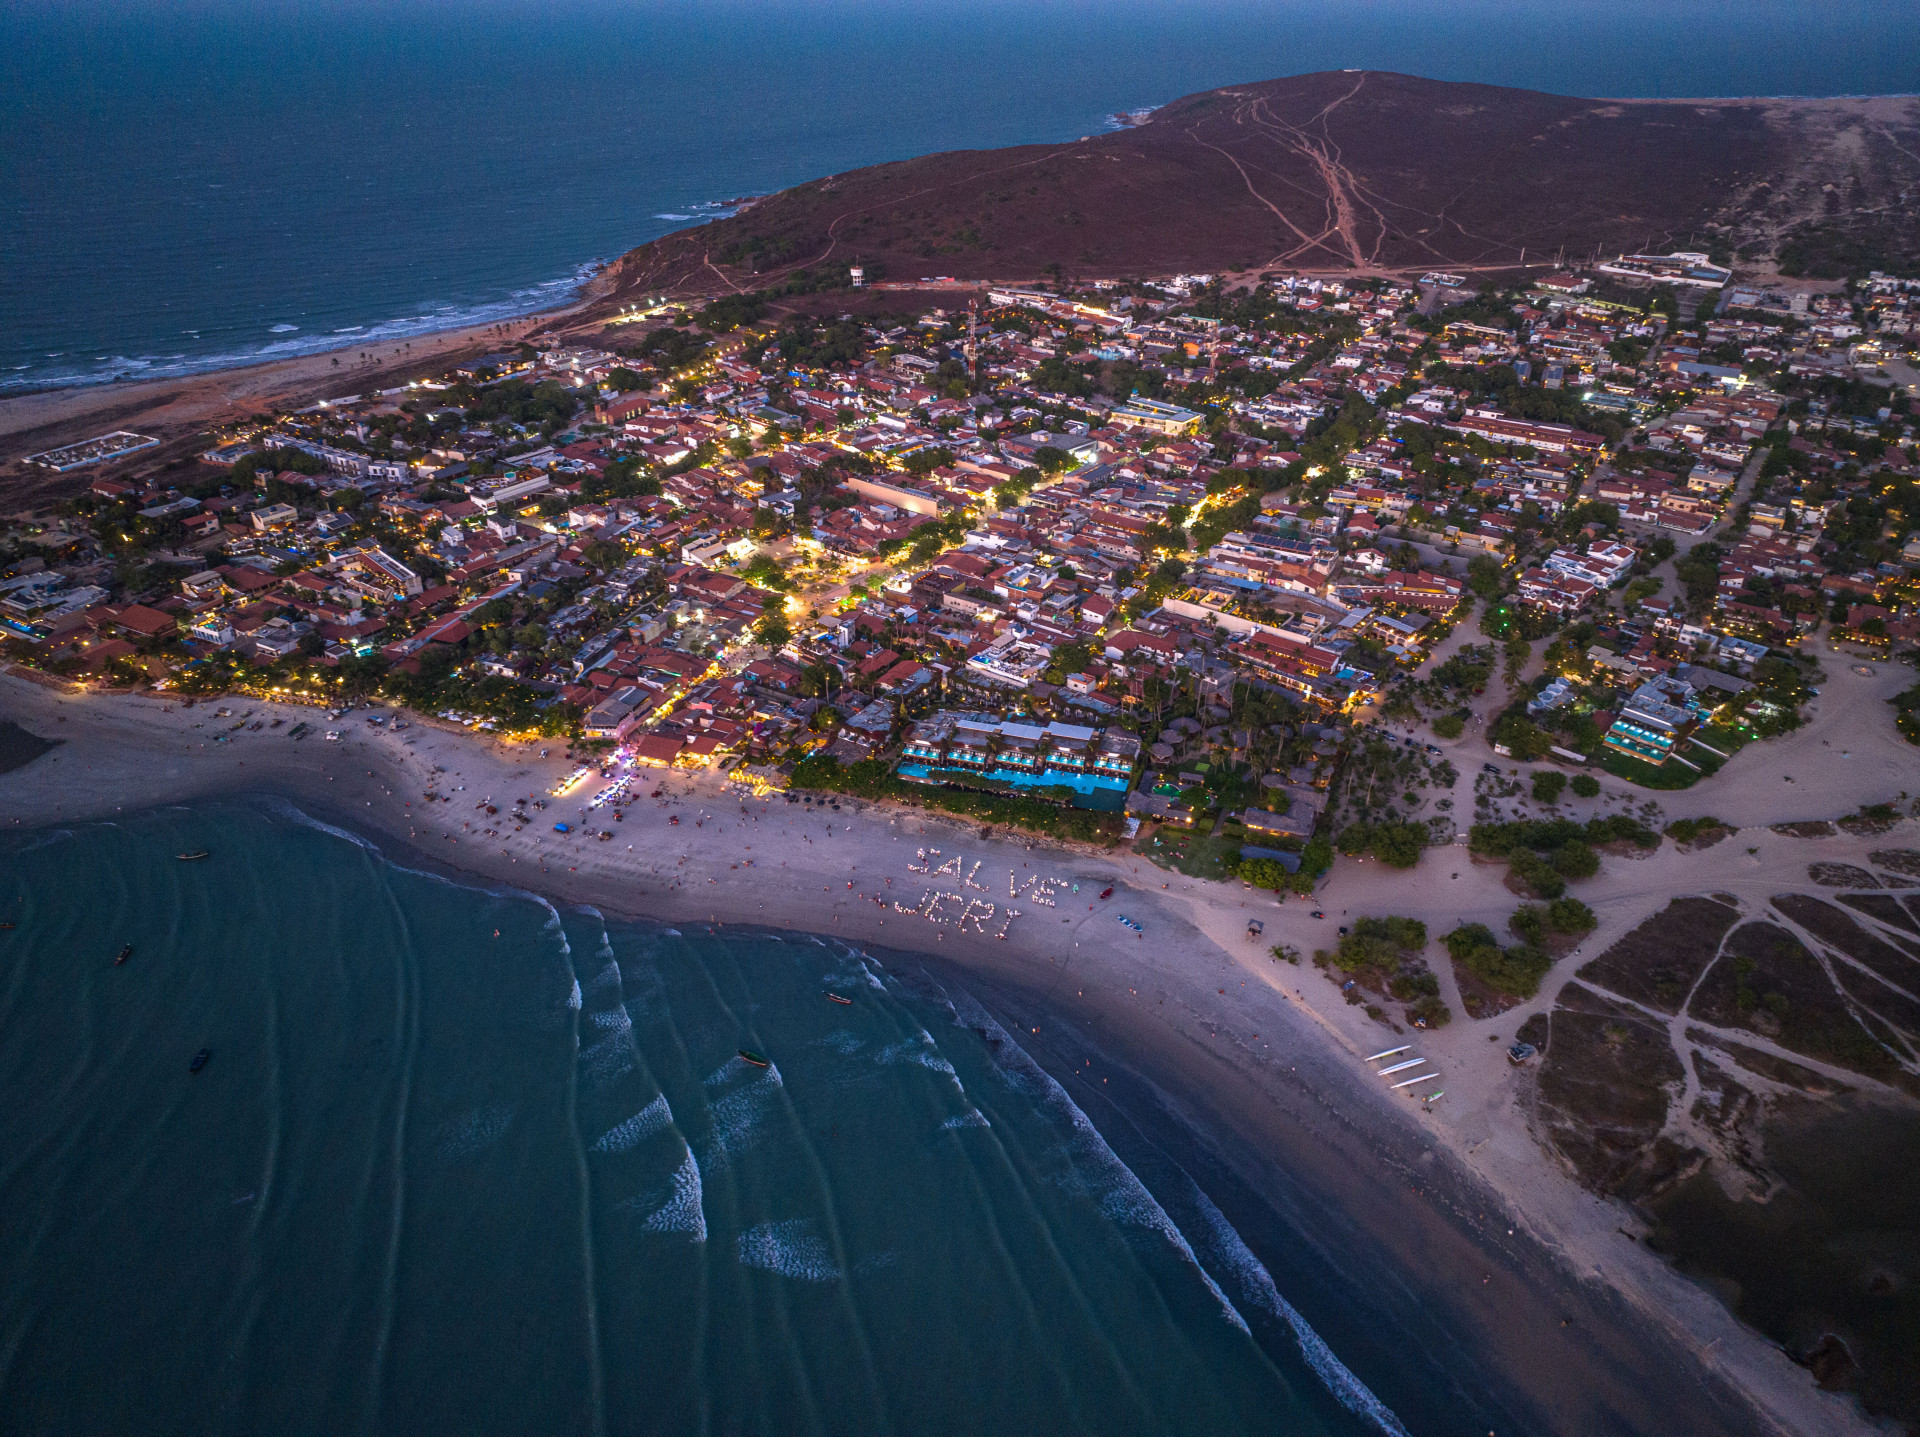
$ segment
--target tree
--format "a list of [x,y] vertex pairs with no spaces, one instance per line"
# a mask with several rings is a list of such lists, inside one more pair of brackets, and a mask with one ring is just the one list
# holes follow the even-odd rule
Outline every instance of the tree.
[[1045,475],[1052,476],[1072,467],[1074,462],[1073,457],[1069,452],[1054,445],[1042,445],[1034,454],[1034,463]]
[[917,451],[906,458],[903,466],[908,473],[918,476],[924,475],[952,463],[954,458],[952,450],[942,446]]
[[1446,739],[1458,739],[1464,730],[1465,720],[1459,713],[1450,713],[1441,716],[1432,723],[1433,730],[1438,737]]
[[769,649],[779,649],[791,641],[793,636],[791,629],[778,611],[770,611],[762,616],[755,626],[754,632],[757,641]]
[[1571,785],[1573,793],[1578,797],[1591,799],[1598,796],[1602,788],[1598,780],[1590,774],[1583,774],[1574,775]]
[[1413,823],[1385,823],[1374,826],[1370,849],[1373,855],[1388,866],[1405,869],[1416,866],[1429,831],[1422,825]]
[[1568,781],[1567,775],[1556,770],[1547,769],[1534,772],[1532,779],[1532,793],[1535,800],[1549,805],[1557,802]]
[[1287,887],[1292,876],[1278,860],[1267,858],[1256,858],[1242,863],[1237,870],[1238,876],[1255,887],[1277,891]]
[[1474,593],[1485,599],[1492,599],[1500,594],[1505,584],[1505,568],[1500,562],[1487,555],[1481,554],[1470,559],[1467,568],[1466,583]]

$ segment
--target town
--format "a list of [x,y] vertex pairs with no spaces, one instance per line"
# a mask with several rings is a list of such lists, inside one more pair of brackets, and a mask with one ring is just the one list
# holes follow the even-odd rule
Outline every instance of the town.
[[[1406,867],[1469,821],[1448,796],[1466,738],[1507,759],[1663,791],[1707,780],[1737,749],[1795,727],[1823,662],[1886,659],[1920,640],[1920,491],[1912,412],[1920,284],[1881,276],[1783,293],[1743,285],[1705,254],[1625,256],[1503,287],[1443,273],[1374,280],[1273,272],[1017,287],[881,283],[850,267],[820,278],[805,308],[757,294],[660,301],[585,335],[550,332],[394,390],[346,396],[207,436],[199,453],[155,462],[135,433],[37,458],[51,468],[111,467],[59,510],[15,519],[0,537],[0,622],[15,670],[98,687],[296,699],[335,710],[378,696],[436,722],[569,748],[614,778],[645,768],[712,767],[753,787],[895,799],[1083,841],[1132,841],[1162,864],[1307,894],[1339,850]],[[1920,689],[1885,719],[1920,741]]]

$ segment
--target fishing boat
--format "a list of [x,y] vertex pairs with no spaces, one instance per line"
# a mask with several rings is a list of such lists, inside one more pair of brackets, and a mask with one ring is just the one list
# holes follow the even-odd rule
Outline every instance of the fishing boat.
[[851,1000],[848,998],[833,992],[829,991],[824,994],[829,1000],[842,1005],[851,1005]]
[[120,951],[114,961],[115,967],[123,964],[130,956],[133,950],[133,945],[127,944]]
[[752,1065],[763,1068],[770,1067],[770,1060],[754,1051],[742,1048],[737,1050],[738,1056],[744,1061]]
[[203,1069],[211,1057],[210,1049],[202,1048],[192,1058],[189,1069],[190,1074],[196,1074]]
[[178,861],[192,861],[202,859],[210,856],[208,851],[202,850],[175,854]]
[[16,925],[12,922],[0,922],[0,931],[10,931],[14,929]]

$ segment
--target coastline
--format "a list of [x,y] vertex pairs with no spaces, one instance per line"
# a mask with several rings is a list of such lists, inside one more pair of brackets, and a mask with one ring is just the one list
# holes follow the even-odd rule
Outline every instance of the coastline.
[[[250,415],[405,383],[408,379],[437,374],[467,355],[510,343],[588,308],[608,290],[608,266],[601,266],[563,302],[504,318],[378,341],[380,354],[373,362],[335,363],[368,338],[342,335],[340,345],[290,357],[252,361],[170,377],[66,385],[0,395],[0,466],[14,466],[27,455],[118,427],[134,427],[170,446],[214,426],[236,422]],[[34,470],[49,488],[81,477]],[[143,460],[171,457],[168,447],[141,451]]]
[[[1214,1198],[1329,1345],[1396,1411],[1391,1372],[1486,1370],[1498,1415],[1550,1430],[1654,1430],[1685,1409],[1695,1431],[1872,1431],[1849,1400],[1830,1396],[1706,1292],[1620,1234],[1627,1210],[1579,1190],[1527,1134],[1511,1100],[1515,1077],[1476,1023],[1422,1036],[1450,1095],[1433,1113],[1383,1092],[1360,1061],[1385,1035],[1315,971],[1269,960],[1270,943],[1329,944],[1331,928],[1237,885],[1188,883],[1129,856],[1081,854],[914,812],[848,802],[839,813],[741,797],[710,775],[661,775],[668,799],[635,802],[609,842],[552,834],[550,823],[574,819],[585,795],[547,796],[569,764],[422,720],[393,735],[349,715],[338,743],[242,731],[216,744],[218,706],[265,716],[270,706],[233,699],[184,709],[160,696],[69,696],[0,675],[0,711],[35,735],[66,742],[0,779],[0,812],[22,829],[191,800],[278,793],[310,814],[463,881],[512,886],[630,918],[802,930],[907,956],[893,960],[981,992],[1037,1060],[1066,1084],[1103,1133],[1157,1113],[1152,1141],[1183,1143],[1219,1182]],[[1004,906],[1007,872],[1065,880],[1052,908],[1024,900],[1004,942],[909,917],[860,895],[877,890],[912,907],[930,881],[908,869],[922,845],[980,862],[986,900]],[[1771,885],[1767,868],[1729,845],[1609,867],[1588,896],[1601,916],[1595,951],[1651,910],[1660,892]],[[1416,872],[1391,878],[1343,860],[1319,900],[1332,916],[1343,901],[1404,912],[1512,908],[1493,871],[1462,866],[1457,882],[1437,852]],[[542,823],[483,846],[468,831],[482,799],[548,797]],[[1369,1348],[1387,1314],[1420,1337],[1415,1351]],[[1320,1310],[1311,1294],[1334,1290],[1316,1271],[1380,1306]],[[1257,945],[1243,935],[1254,911],[1270,926]],[[1311,1241],[1282,1245],[1280,1214]],[[1143,921],[1144,938],[1118,929],[1119,911]],[[1773,841],[1805,862],[1805,841]],[[1095,884],[1117,886],[1114,903],[1099,903]],[[425,803],[431,783],[453,802]],[[1463,1389],[1463,1407],[1493,1401]]]

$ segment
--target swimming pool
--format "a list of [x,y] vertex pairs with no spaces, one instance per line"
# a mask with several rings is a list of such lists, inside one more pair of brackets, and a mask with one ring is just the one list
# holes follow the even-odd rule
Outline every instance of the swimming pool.
[[1129,781],[1117,777],[1079,772],[1050,772],[1034,774],[1000,767],[982,774],[944,768],[940,776],[934,776],[927,764],[900,764],[896,772],[904,779],[944,781],[946,775],[952,775],[955,782],[964,782],[964,777],[978,777],[1006,782],[1016,788],[1045,789],[1058,786],[1073,789],[1073,806],[1103,811],[1122,811]]

